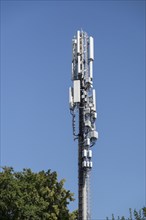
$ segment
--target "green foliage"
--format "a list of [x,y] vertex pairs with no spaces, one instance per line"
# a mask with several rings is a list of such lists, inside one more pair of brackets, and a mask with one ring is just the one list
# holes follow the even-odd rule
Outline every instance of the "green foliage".
[[78,210],[76,210],[70,214],[70,216],[69,220],[78,220]]
[[132,210],[133,209],[129,208],[129,212],[130,216],[129,220],[132,220],[133,219]]
[[135,220],[146,220],[146,207],[142,208],[144,209],[139,210],[139,212],[135,210],[134,209],[134,214]]
[[126,220],[124,216],[123,217],[122,215],[121,220]]
[[[132,210],[130,207],[129,211],[130,217],[127,219],[123,216],[120,218],[118,215],[118,218],[115,218],[113,213],[112,215],[112,218],[110,219],[114,220],[146,220],[146,207],[142,208],[142,209],[138,211],[134,210],[132,214]],[[109,220],[108,216],[107,218],[106,216],[106,220]]]
[[143,210],[143,214],[145,218],[146,216],[146,207],[145,207],[141,210]]
[[112,214],[112,220],[115,220],[114,214]]
[[70,214],[67,206],[69,202],[74,200],[73,195],[69,190],[64,190],[64,179],[58,182],[57,177],[57,173],[50,170],[46,171],[48,172],[43,171],[36,173],[32,172],[31,169],[25,169],[21,172],[14,172],[13,168],[9,167],[4,167],[2,172],[0,172],[0,219],[3,220],[64,220],[77,220],[77,211]]

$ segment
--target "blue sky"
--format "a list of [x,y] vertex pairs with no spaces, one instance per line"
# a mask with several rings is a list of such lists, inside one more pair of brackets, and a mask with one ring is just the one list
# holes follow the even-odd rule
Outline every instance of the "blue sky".
[[94,88],[96,88],[98,117],[96,121],[99,138],[93,150],[93,168],[91,178],[91,199],[92,219],[104,219],[114,213],[116,217],[120,215],[129,216],[129,207],[139,209],[146,205],[145,196],[146,192],[145,187],[145,95],[145,1],[121,1],[115,1],[1,1],[1,166],[13,166],[17,171],[27,167],[35,171],[51,169],[58,172],[59,179],[66,178],[65,187],[75,193],[75,202],[70,205],[70,210],[77,209],[77,142],[73,141],[71,121],[71,116],[69,112],[68,95],[68,88],[71,84],[72,39],[78,29],[82,29],[94,37],[95,45],[94,78]]

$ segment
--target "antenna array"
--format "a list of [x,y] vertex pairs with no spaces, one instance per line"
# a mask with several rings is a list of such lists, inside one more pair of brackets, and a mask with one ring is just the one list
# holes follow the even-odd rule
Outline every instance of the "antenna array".
[[98,133],[96,130],[95,121],[97,117],[96,108],[96,96],[95,89],[93,89],[93,72],[94,50],[94,41],[93,37],[87,35],[87,33],[82,31],[77,31],[77,35],[72,39],[72,73],[71,77],[73,84],[73,86],[69,88],[69,99],[70,111],[72,115],[72,120],[73,132],[74,140],[78,138],[78,209],[79,213],[78,220],[91,220],[90,205],[90,172],[93,166],[92,159],[92,152],[91,148],[95,143],[98,137]]

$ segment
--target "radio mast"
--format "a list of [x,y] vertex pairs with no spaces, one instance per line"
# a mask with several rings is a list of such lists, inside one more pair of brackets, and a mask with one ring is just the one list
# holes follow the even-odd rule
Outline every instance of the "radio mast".
[[92,159],[92,152],[91,148],[95,143],[98,137],[98,133],[96,130],[95,121],[97,117],[96,108],[96,96],[95,89],[93,89],[93,72],[94,50],[94,39],[85,32],[81,30],[82,31],[77,31],[77,35],[72,39],[72,74],[71,78],[73,83],[72,87],[69,88],[69,99],[70,111],[72,115],[72,121],[74,140],[78,138],[78,210],[79,214],[78,216],[78,220],[91,220],[90,205],[90,199],[89,201],[90,193],[90,172],[93,166]]

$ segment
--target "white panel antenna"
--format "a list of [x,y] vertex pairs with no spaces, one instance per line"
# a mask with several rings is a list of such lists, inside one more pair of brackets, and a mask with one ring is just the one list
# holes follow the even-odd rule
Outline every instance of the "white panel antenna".
[[90,36],[89,39],[89,48],[90,46],[89,53],[89,58],[90,60],[94,60],[94,42],[93,37]]
[[74,103],[79,103],[80,101],[80,80],[75,80],[73,81],[74,87],[73,86],[74,91],[73,95],[74,99]]

